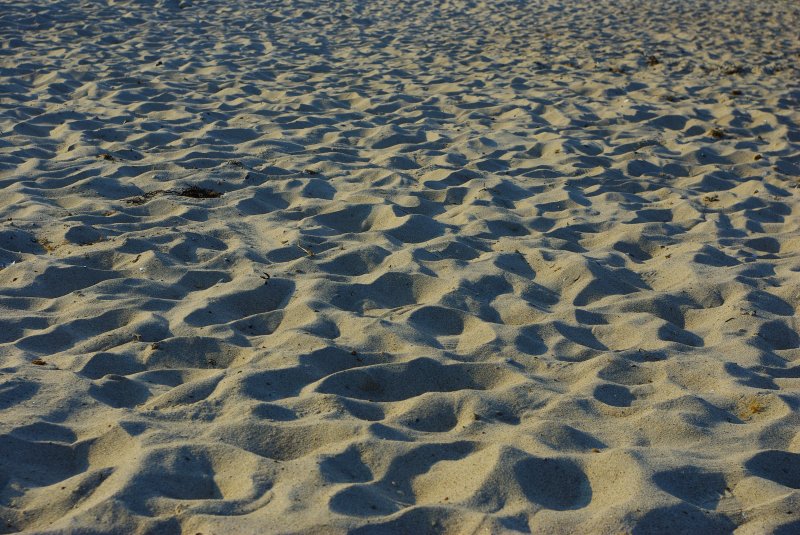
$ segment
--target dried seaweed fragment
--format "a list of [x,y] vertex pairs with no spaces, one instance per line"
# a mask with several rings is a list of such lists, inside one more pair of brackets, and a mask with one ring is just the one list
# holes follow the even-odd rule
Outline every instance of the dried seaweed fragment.
[[124,199],[124,202],[131,205],[140,205],[144,204],[153,198],[159,195],[166,193],[168,193],[163,190],[154,190],[137,196],[131,197]]
[[223,193],[210,189],[197,186],[191,186],[175,193],[178,195],[186,197],[203,199],[212,198],[219,198]]

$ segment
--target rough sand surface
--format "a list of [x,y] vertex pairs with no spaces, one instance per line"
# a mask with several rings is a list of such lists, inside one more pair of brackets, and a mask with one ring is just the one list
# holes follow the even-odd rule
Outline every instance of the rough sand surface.
[[800,533],[800,358],[797,311],[800,300],[800,69],[800,3],[787,1],[513,2],[0,1],[0,531],[79,533],[699,533]]

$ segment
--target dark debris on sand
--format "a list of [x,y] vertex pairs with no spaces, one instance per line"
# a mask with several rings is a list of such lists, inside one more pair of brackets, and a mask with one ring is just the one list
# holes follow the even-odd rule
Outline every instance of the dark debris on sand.
[[131,205],[141,205],[160,195],[170,194],[190,198],[201,199],[220,198],[224,193],[218,191],[193,185],[180,190],[156,190],[144,193],[140,195],[124,199],[124,202]]

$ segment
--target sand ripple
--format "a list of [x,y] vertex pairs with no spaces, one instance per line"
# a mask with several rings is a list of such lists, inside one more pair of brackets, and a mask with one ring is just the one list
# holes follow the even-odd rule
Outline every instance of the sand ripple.
[[790,2],[661,1],[647,2],[289,2],[154,0],[0,2],[0,531],[158,533],[697,533],[786,534],[800,531],[800,323],[800,147],[799,6]]

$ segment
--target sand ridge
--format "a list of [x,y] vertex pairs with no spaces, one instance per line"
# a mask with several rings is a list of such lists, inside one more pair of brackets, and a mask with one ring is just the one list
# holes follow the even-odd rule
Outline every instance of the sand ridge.
[[0,8],[0,532],[79,533],[790,533],[800,530],[800,341],[796,308],[800,302],[799,6],[785,1],[525,2],[510,1],[376,2],[133,1],[3,2]]

